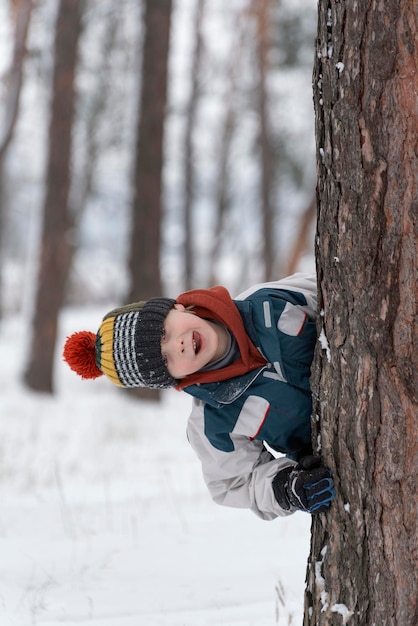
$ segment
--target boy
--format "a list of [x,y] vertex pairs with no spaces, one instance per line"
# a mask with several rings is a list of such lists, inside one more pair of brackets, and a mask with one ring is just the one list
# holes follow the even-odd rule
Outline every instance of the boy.
[[[93,378],[105,374],[116,384],[127,387],[175,388],[193,395],[193,404],[187,430],[188,437],[201,462],[205,481],[214,500],[219,504],[250,509],[261,518],[269,520],[301,510],[316,514],[326,510],[335,496],[331,474],[312,453],[310,420],[312,404],[309,378],[316,340],[316,277],[296,274],[285,279],[252,287],[233,300],[224,287],[188,291],[175,299],[155,298],[116,309],[106,315],[96,335],[83,331],[68,338],[64,348],[64,358],[72,369],[84,378]],[[276,459],[265,445],[287,456]]]

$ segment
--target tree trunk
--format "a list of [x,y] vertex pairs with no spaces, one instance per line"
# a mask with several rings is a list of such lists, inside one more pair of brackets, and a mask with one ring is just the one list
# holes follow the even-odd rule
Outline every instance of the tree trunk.
[[16,8],[14,44],[13,54],[10,68],[8,72],[6,102],[5,101],[3,126],[0,130],[0,166],[4,165],[3,164],[6,152],[12,138],[19,110],[20,96],[22,87],[24,62],[26,55],[26,45],[31,15],[33,5],[31,0],[20,0]]
[[226,220],[230,203],[229,197],[230,191],[230,177],[231,173],[230,158],[231,144],[235,130],[236,122],[236,110],[233,102],[234,96],[232,91],[227,94],[225,101],[225,107],[224,118],[222,123],[218,156],[216,184],[215,191],[215,207],[213,244],[210,254],[210,273],[208,282],[210,286],[223,282],[217,278],[217,263],[221,257],[222,247],[222,237],[226,229]]
[[71,228],[74,234],[69,238],[66,259],[66,264],[63,270],[64,283],[69,283],[66,292],[66,298],[71,300],[71,273],[74,257],[77,251],[76,241],[81,222],[90,196],[93,190],[94,179],[101,151],[103,147],[100,138],[100,126],[105,118],[108,99],[113,86],[109,78],[111,70],[112,54],[115,48],[119,16],[118,12],[109,11],[104,18],[105,24],[104,34],[98,46],[101,63],[96,70],[96,80],[91,92],[89,105],[84,115],[84,124],[83,133],[85,138],[82,149],[83,155],[78,157],[78,174],[73,171],[69,204],[69,211],[71,218]]
[[[21,0],[13,6],[15,25],[14,45],[12,59],[10,68],[8,73],[6,99],[4,107],[4,116],[0,130],[0,259],[3,255],[6,217],[5,216],[5,201],[4,197],[5,179],[5,162],[8,149],[12,139],[18,116],[23,79],[23,71],[26,54],[26,46],[29,27],[33,5],[31,0]],[[1,270],[0,273],[0,297],[2,290]],[[1,297],[0,298],[0,318],[2,314]]]
[[[247,6],[235,13],[235,32],[227,67],[226,86],[223,105],[223,118],[219,138],[219,147],[216,152],[218,156],[216,170],[214,225],[213,243],[209,258],[210,271],[208,285],[215,285],[222,281],[217,265],[222,255],[222,248],[228,236],[228,218],[231,207],[231,176],[233,171],[231,153],[231,149],[238,124],[238,85],[242,62],[237,61],[243,57],[245,50],[245,43],[248,38],[247,21],[248,23]],[[227,245],[230,250],[233,242],[229,240]],[[238,238],[242,239],[242,233],[236,233]],[[240,269],[244,268],[243,262]]]
[[[144,27],[145,35],[142,66],[140,108],[138,122],[134,177],[133,217],[130,248],[130,267],[131,285],[128,299],[132,302],[162,295],[162,285],[160,273],[160,249],[162,206],[163,141],[167,94],[168,58],[172,0],[145,0]],[[144,399],[156,400],[159,396],[158,390],[139,389],[132,392]]]
[[161,295],[162,290],[160,272],[160,247],[162,202],[163,139],[167,97],[167,80],[170,27],[172,4],[171,0],[146,0],[144,20],[145,38],[144,42],[141,83],[141,91],[134,174],[133,220],[130,249],[130,264],[131,284],[129,300],[133,301]]
[[58,9],[55,40],[55,59],[53,77],[53,88],[49,134],[49,154],[48,159],[42,237],[40,244],[40,256],[37,291],[29,361],[24,378],[26,384],[34,390],[52,393],[53,389],[53,368],[58,316],[64,300],[67,260],[69,252],[68,231],[70,224],[68,213],[68,200],[71,176],[70,171],[71,143],[75,99],[74,86],[78,42],[81,26],[80,0],[61,0]]
[[257,55],[259,78],[257,87],[258,91],[259,135],[261,191],[262,208],[261,212],[264,249],[264,280],[269,281],[274,279],[274,268],[276,243],[274,233],[273,181],[273,149],[271,144],[272,138],[272,131],[268,116],[268,89],[267,85],[268,65],[268,56],[270,45],[270,35],[269,28],[270,24],[271,0],[254,0],[254,9],[257,21]]
[[418,4],[409,0],[342,2],[335,0],[320,0],[314,87],[318,157],[318,214],[317,257],[323,349],[318,351],[314,367],[313,389],[316,400],[316,425],[320,430],[323,458],[333,471],[338,495],[328,514],[314,518],[305,603],[305,625],[410,626],[418,623],[418,364],[417,312],[418,174],[417,160],[418,94],[417,51]]
[[198,104],[200,95],[200,87],[199,82],[203,50],[203,40],[202,27],[206,0],[197,0],[194,28],[195,41],[194,42],[193,59],[191,71],[191,90],[186,113],[186,126],[184,148],[184,220],[185,242],[184,248],[185,264],[185,290],[190,290],[193,286],[193,255],[194,251],[193,242],[193,231],[192,216],[194,201],[195,173],[195,168],[194,164],[195,158],[193,142],[193,134],[195,130]]

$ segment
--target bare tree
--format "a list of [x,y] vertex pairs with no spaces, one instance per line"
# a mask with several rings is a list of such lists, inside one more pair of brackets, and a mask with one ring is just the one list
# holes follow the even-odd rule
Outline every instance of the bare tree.
[[[4,113],[2,124],[0,131],[0,257],[3,250],[5,217],[4,196],[3,191],[5,187],[5,180],[4,165],[7,152],[12,139],[18,115],[23,79],[23,74],[24,62],[26,55],[26,45],[32,9],[32,0],[20,0],[13,5],[14,12],[15,26],[14,45],[11,64],[8,72],[6,98],[3,109]],[[1,292],[1,279],[0,281],[0,294]]]
[[193,57],[191,72],[191,89],[186,112],[186,125],[184,145],[184,210],[185,244],[184,248],[185,254],[185,290],[191,289],[193,285],[193,252],[192,213],[194,201],[194,190],[195,182],[194,159],[193,133],[195,129],[198,105],[200,93],[200,85],[199,83],[203,50],[203,42],[202,27],[206,0],[197,0],[194,27],[194,49],[192,53]]
[[[86,107],[83,121],[77,120],[79,124],[83,124],[84,143],[80,148],[83,154],[78,157],[78,172],[73,170],[69,203],[69,227],[73,233],[68,239],[68,248],[66,256],[66,267],[62,267],[65,284],[70,277],[74,255],[77,249],[76,241],[81,221],[87,205],[89,197],[93,190],[95,175],[101,150],[103,150],[102,138],[99,130],[101,122],[105,116],[111,90],[113,85],[110,79],[112,53],[115,47],[120,15],[120,9],[108,12],[104,17],[105,25],[103,35],[98,45],[100,52],[100,65],[95,68],[95,81],[90,81],[90,92],[86,97],[90,101]],[[71,297],[68,293],[71,289],[70,285],[66,296]]]
[[218,282],[216,267],[216,263],[220,257],[222,240],[223,235],[226,229],[226,221],[229,205],[230,181],[230,162],[229,164],[231,144],[235,128],[236,121],[235,117],[236,113],[232,103],[233,95],[230,91],[225,103],[225,109],[223,122],[221,127],[219,153],[217,169],[218,173],[215,191],[215,219],[213,243],[210,255],[210,274],[209,283],[212,285]]
[[416,51],[418,40],[418,4],[409,0],[387,0],[383,3],[365,1],[343,3],[336,0],[320,0],[316,59],[314,77],[318,156],[318,217],[317,252],[323,350],[316,357],[314,385],[323,456],[335,475],[337,498],[329,513],[313,521],[311,551],[307,575],[305,625],[404,626],[418,623],[418,352],[417,314],[418,220],[418,174],[416,145],[418,124]]
[[32,0],[20,0],[15,8],[16,13],[15,18],[15,26],[14,45],[11,65],[8,72],[6,100],[4,108],[4,115],[0,138],[0,169],[2,169],[7,149],[11,141],[17,119],[19,108],[20,97],[23,79],[23,74],[24,62],[26,54],[26,45],[32,9]]
[[269,120],[268,93],[267,79],[268,73],[268,56],[270,45],[269,27],[270,23],[271,0],[253,0],[253,8],[257,22],[257,54],[259,78],[258,85],[259,141],[261,189],[261,211],[263,235],[265,268],[264,270],[265,280],[272,280],[274,276],[275,247],[274,226],[273,190],[274,172],[274,163],[272,142],[272,131]]
[[[132,224],[129,261],[131,281],[130,292],[128,297],[129,301],[144,300],[162,293],[162,285],[160,271],[160,250],[162,207],[162,182],[164,125],[166,113],[168,58],[172,4],[171,0],[146,0],[144,4],[144,38],[141,83],[141,90],[134,173],[133,219]],[[136,395],[150,399],[158,399],[159,395],[156,390],[146,389],[135,390]]]
[[46,192],[43,216],[43,227],[40,245],[39,271],[29,360],[24,377],[26,385],[37,391],[53,393],[53,365],[59,312],[63,304],[67,276],[69,245],[67,234],[71,223],[68,208],[68,201],[71,177],[70,167],[71,149],[71,137],[73,124],[75,95],[74,86],[78,43],[81,27],[81,0],[60,0],[56,24],[51,112],[49,132],[49,151],[46,178]]
[[[209,283],[213,285],[219,282],[216,265],[222,253],[222,244],[228,237],[227,222],[232,203],[231,198],[232,194],[231,183],[234,169],[231,159],[231,149],[235,134],[239,125],[238,121],[240,113],[238,104],[240,84],[240,77],[243,70],[243,60],[249,32],[249,12],[247,4],[235,15],[234,24],[235,29],[226,72],[226,82],[223,106],[223,118],[220,126],[216,181],[215,186],[215,202],[214,235],[209,264],[211,271]],[[245,277],[246,275],[245,262],[242,262],[242,270]],[[237,239],[241,239],[241,232],[236,233]],[[227,243],[231,247],[233,243],[230,238]]]

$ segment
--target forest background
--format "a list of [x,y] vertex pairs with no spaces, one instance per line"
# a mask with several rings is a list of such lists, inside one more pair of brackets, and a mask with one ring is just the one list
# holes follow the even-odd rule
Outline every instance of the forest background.
[[[159,293],[173,297],[185,289],[223,283],[235,294],[255,281],[283,276],[297,269],[301,257],[312,254],[315,179],[313,114],[311,80],[316,19],[314,2],[237,0],[233,2],[189,0],[162,3],[161,15],[171,19],[160,194],[152,206],[151,227],[138,233],[131,227],[137,213],[142,211],[135,197],[137,153],[147,151],[147,145],[137,145],[142,92],[155,80],[155,71],[143,76],[143,45],[146,27],[146,3],[125,0],[120,3],[66,0],[70,16],[79,11],[79,24],[66,20],[66,36],[76,50],[73,117],[62,110],[55,125],[51,122],[55,91],[69,90],[70,75],[66,82],[53,82],[54,64],[64,73],[68,47],[54,48],[59,3],[52,1],[2,3],[0,67],[3,139],[1,157],[1,309],[3,315],[23,311],[34,318],[40,281],[46,284],[43,300],[50,299],[50,286],[59,280],[54,270],[70,244],[70,267],[64,275],[61,301],[44,306],[41,317],[51,323],[50,311],[66,305],[126,302],[135,281],[135,300]],[[54,137],[65,124],[71,124],[68,160],[59,158],[48,168]],[[145,262],[130,264],[133,250],[146,246],[155,223],[161,225]],[[56,239],[52,262],[44,269],[41,259],[48,237]],[[53,389],[52,374],[44,381],[28,376],[29,385],[45,390]],[[68,195],[50,192],[57,180],[68,183]],[[63,223],[59,234],[55,226],[42,225],[43,219]],[[49,196],[57,199],[50,215],[45,208]],[[145,283],[150,272],[153,294]],[[157,27],[154,54],[159,55]],[[57,136],[59,154],[66,148]]]

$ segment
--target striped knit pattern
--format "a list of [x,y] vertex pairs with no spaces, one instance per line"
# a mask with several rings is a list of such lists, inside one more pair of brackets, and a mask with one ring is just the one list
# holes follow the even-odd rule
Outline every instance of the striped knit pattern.
[[121,384],[126,387],[144,386],[144,382],[137,364],[135,348],[135,331],[139,313],[137,312],[131,312],[127,314],[118,316],[115,318],[113,345],[113,351],[116,368]]
[[116,309],[107,314],[103,320],[96,337],[96,363],[99,368],[111,381],[120,386],[127,387],[137,387],[166,388],[174,386],[177,381],[170,376],[161,353],[161,343],[164,321],[175,300],[164,298],[154,298],[144,302],[139,302]]

